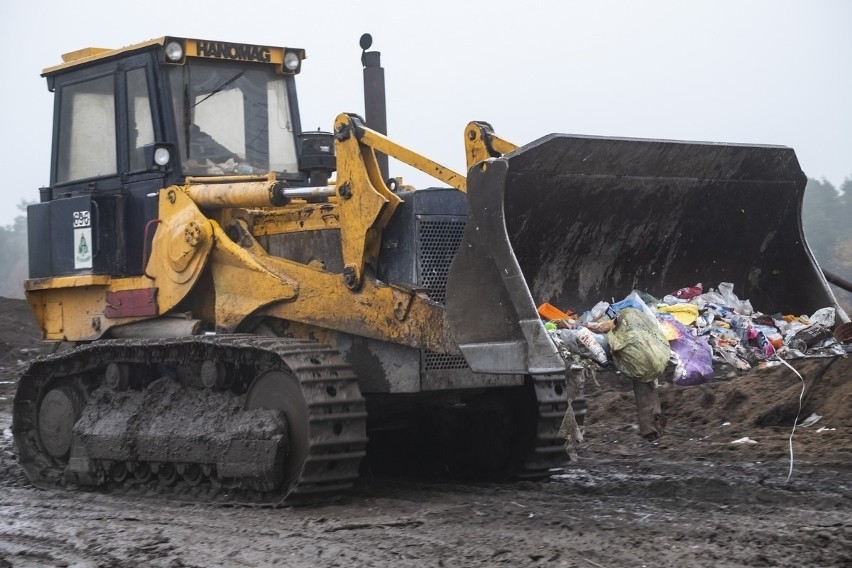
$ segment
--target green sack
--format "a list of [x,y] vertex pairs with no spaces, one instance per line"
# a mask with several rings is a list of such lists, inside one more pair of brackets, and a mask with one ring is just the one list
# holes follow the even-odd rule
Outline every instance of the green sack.
[[615,329],[606,334],[612,353],[612,358],[614,366],[625,375],[641,382],[651,382],[661,376],[670,358],[671,350],[668,342],[656,323],[640,310],[630,308],[626,308],[619,311]]

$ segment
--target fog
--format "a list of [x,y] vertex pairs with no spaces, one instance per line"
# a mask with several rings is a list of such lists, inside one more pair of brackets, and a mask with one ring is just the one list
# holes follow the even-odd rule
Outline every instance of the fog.
[[[308,55],[298,82],[303,128],[329,130],[338,112],[363,112],[359,36],[370,31],[386,71],[389,135],[397,141],[458,171],[464,171],[462,132],[468,120],[487,120],[503,138],[521,145],[551,132],[772,144],[794,146],[805,174],[840,185],[852,172],[852,2],[730,1],[656,1],[460,2],[288,2],[276,1],[136,2],[93,0],[70,2],[31,0],[4,4],[0,27],[6,50],[2,111],[2,146],[6,175],[0,197],[0,225],[11,224],[21,199],[37,200],[39,186],[49,183],[52,101],[40,70],[61,62],[61,54],[88,46],[118,47],[165,35],[174,35],[305,48]],[[432,179],[392,164],[391,172],[418,186],[432,185]]]

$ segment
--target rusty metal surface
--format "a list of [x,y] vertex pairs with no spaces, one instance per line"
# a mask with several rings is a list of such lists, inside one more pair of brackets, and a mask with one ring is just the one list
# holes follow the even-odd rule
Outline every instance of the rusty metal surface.
[[141,316],[156,316],[158,312],[156,300],[157,288],[143,288],[137,289],[114,291],[106,291],[106,305],[104,309],[104,317],[111,318]]

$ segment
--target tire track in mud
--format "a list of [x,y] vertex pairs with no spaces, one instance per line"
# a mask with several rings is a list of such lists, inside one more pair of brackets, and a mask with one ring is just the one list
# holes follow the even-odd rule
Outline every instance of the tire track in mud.
[[80,568],[84,568],[107,565],[117,567],[136,565],[129,562],[123,563],[116,558],[109,555],[94,551],[80,550],[78,546],[73,545],[68,542],[58,538],[25,534],[13,534],[2,530],[0,534],[0,566],[14,566],[65,567],[72,566]]
[[[696,501],[677,495],[642,499],[572,493],[565,483],[482,486],[390,481],[362,484],[338,505],[302,509],[262,510],[209,506],[173,506],[167,502],[17,489],[0,496],[0,541],[3,553],[25,550],[32,558],[118,567],[144,564],[149,566],[274,565],[307,566],[402,566],[585,565],[582,558],[604,566],[632,565],[656,558],[656,566],[766,563],[781,566],[797,565],[783,556],[796,552],[797,563],[841,567],[839,545],[850,540],[850,526],[841,524],[849,510],[821,511],[758,505],[748,507]],[[821,518],[819,525],[796,526],[805,518]],[[828,536],[837,546],[824,542]]]
[[339,502],[316,507],[276,510],[200,504],[175,504],[165,499],[35,490],[18,475],[10,438],[0,438],[0,567],[73,566],[77,568],[145,566],[171,568],[218,566],[374,566],[378,567],[465,566],[604,566],[707,567],[723,565],[844,566],[852,564],[851,469],[799,462],[792,484],[782,484],[786,463],[710,463],[686,459],[677,463],[650,457],[615,460],[585,460],[548,482],[524,482],[513,484],[468,484],[370,478],[361,482]]

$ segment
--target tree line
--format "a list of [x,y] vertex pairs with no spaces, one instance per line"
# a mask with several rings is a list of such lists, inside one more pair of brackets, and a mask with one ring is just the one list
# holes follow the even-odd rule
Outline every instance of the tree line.
[[[847,178],[838,189],[826,180],[808,179],[803,203],[802,220],[807,241],[820,267],[852,282],[852,178]],[[0,227],[0,297],[23,298],[23,282],[27,277],[28,258],[27,253],[27,226],[25,212],[26,202],[18,206],[22,213],[15,220],[13,224]],[[848,313],[852,314],[852,294],[833,286],[835,294]]]
[[23,281],[28,277],[28,262],[27,225],[25,213],[27,202],[22,202],[18,207],[21,212],[15,219],[13,224],[5,226],[0,226],[0,296],[11,298],[24,298]]
[[[848,281],[852,281],[852,178],[847,178],[840,188],[836,188],[826,180],[809,179],[805,193],[802,214],[803,227],[807,241],[820,267],[835,274]],[[852,316],[852,293],[847,292],[836,286],[832,286],[835,296],[848,313]]]

